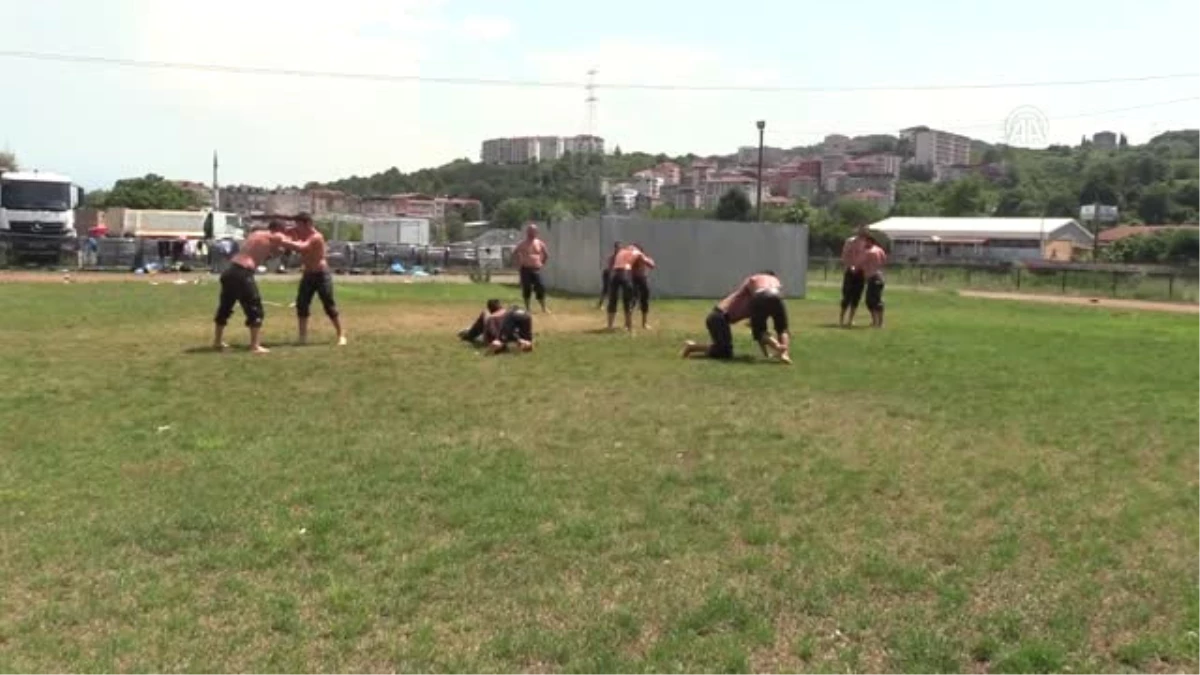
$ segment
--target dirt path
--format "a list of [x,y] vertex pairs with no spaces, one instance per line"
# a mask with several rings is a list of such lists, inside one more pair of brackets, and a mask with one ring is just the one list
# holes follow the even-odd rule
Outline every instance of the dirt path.
[[1200,314],[1200,305],[1103,298],[1056,295],[1046,295],[962,290],[958,292],[960,296],[966,297],[992,299],[1026,301],[1059,304],[1093,306],[1114,309],[1122,309],[1156,311],[1189,314]]

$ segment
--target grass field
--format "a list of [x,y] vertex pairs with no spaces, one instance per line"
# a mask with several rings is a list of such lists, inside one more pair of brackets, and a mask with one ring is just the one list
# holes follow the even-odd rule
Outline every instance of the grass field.
[[[216,286],[101,284],[0,286],[0,604],[0,671],[843,671],[976,672],[1195,671],[1198,666],[1198,331],[1195,317],[964,299],[947,294],[890,292],[887,330],[836,331],[832,289],[792,303],[796,366],[681,361],[676,352],[684,337],[701,338],[708,302],[661,302],[655,330],[632,339],[592,332],[603,321],[586,300],[557,300],[555,317],[537,317],[538,353],[485,359],[452,338],[490,294],[514,295],[510,288],[463,285],[339,285],[351,346],[338,351],[322,318],[311,347],[288,346],[294,327],[287,309],[268,307],[267,356],[206,353]],[[291,287],[265,283],[267,299],[287,303]],[[750,353],[747,330],[738,327],[738,350]]]

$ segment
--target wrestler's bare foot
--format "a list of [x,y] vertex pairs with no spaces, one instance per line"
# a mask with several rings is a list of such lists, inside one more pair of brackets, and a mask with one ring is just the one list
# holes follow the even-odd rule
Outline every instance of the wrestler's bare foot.
[[681,358],[688,358],[696,344],[694,341],[689,340],[684,342],[685,343],[681,353]]
[[792,360],[789,354],[785,353],[782,353],[778,356],[781,362],[787,365],[792,365]]
[[254,354],[267,354],[271,351],[269,349],[260,345],[250,347],[250,352]]
[[216,351],[224,351],[229,347],[228,343],[222,342],[218,342],[213,344],[213,349]]
[[337,342],[337,346],[346,346],[347,344],[347,339],[345,335],[339,337]]

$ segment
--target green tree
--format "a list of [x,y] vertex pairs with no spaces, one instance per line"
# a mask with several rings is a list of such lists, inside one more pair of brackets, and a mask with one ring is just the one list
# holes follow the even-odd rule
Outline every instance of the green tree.
[[993,215],[997,217],[1015,217],[1023,214],[1025,205],[1023,192],[1014,188],[1001,193],[996,209]]
[[883,219],[884,213],[873,203],[856,199],[843,198],[836,201],[831,210],[831,214],[837,222],[850,228],[854,228],[864,225],[869,225]]
[[717,219],[725,221],[749,221],[752,208],[749,198],[743,191],[736,189],[731,189],[719,198],[715,213]]
[[812,208],[808,201],[802,198],[798,198],[783,210],[782,217],[782,222],[797,224],[804,224],[809,223],[812,218]]
[[155,174],[149,174],[144,177],[118,180],[108,194],[105,200],[106,207],[121,207],[137,209],[188,210],[200,208],[199,200],[195,194]]
[[1124,150],[1128,148],[1129,143],[1127,138],[1125,134],[1121,133],[1119,137],[1118,146],[1119,150]]
[[473,222],[483,220],[483,213],[481,204],[469,203],[460,208],[460,216],[464,222]]
[[1171,171],[1170,165],[1164,158],[1142,153],[1138,158],[1134,167],[1134,178],[1143,185],[1148,185],[1169,179]]
[[1200,184],[1196,181],[1190,181],[1177,186],[1173,195],[1174,201],[1180,205],[1200,210]]
[[1079,204],[1077,196],[1062,191],[1051,196],[1046,202],[1042,215],[1046,217],[1060,217],[1077,218],[1079,215]]
[[833,257],[839,255],[845,239],[850,236],[852,230],[850,226],[839,222],[827,210],[821,209],[814,212],[809,223],[809,250],[811,255],[825,257]]
[[981,215],[986,213],[987,207],[982,181],[974,177],[970,177],[949,184],[939,199],[939,206],[941,215],[946,217],[969,216]]
[[456,210],[452,210],[446,214],[443,227],[446,241],[452,243],[462,241],[465,236],[464,220],[461,214]]
[[932,182],[934,178],[934,172],[931,166],[920,164],[912,163],[914,164],[907,164],[901,167],[900,177],[902,180],[927,183]]
[[19,167],[15,154],[11,152],[0,152],[0,171],[17,171]]
[[103,209],[108,207],[108,199],[109,191],[105,190],[96,190],[86,194],[84,202],[85,207],[97,209]]
[[1158,263],[1166,256],[1167,250],[1166,240],[1159,236],[1150,236],[1141,235],[1123,238],[1114,242],[1102,251],[1102,259],[1109,262],[1124,263]]
[[1196,263],[1200,256],[1200,231],[1193,229],[1180,229],[1168,234],[1167,258],[1169,262],[1178,263]]
[[1086,204],[1121,205],[1121,196],[1118,192],[1114,184],[1106,183],[1099,179],[1093,179],[1086,182],[1081,190],[1078,200],[1080,204]]
[[1158,183],[1147,189],[1142,195],[1137,207],[1137,214],[1146,224],[1160,224],[1168,222],[1171,208],[1171,194],[1169,186],[1164,183]]
[[533,211],[532,206],[528,200],[520,198],[511,198],[500,202],[493,213],[491,221],[494,226],[503,229],[519,229],[533,218]]
[[1002,150],[997,147],[993,146],[986,149],[981,156],[981,163],[986,164],[991,164],[1001,162],[1004,158]]

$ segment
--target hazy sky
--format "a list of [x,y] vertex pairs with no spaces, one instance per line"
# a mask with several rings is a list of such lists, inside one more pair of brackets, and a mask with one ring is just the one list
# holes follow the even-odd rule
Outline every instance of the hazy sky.
[[[1196,0],[1066,1],[858,0],[854,2],[779,0],[742,3],[610,0],[601,3],[500,0],[0,0],[0,49],[161,61],[377,74],[583,82],[590,67],[598,69],[596,133],[627,150],[724,154],[757,142],[754,120],[767,120],[767,144],[789,146],[814,142],[827,133],[894,133],[905,125],[926,124],[997,142],[1012,111],[1029,105],[1045,118],[1049,141],[1075,143],[1081,134],[1106,129],[1125,132],[1135,143],[1168,129],[1200,126],[1198,101],[1104,112],[1200,96],[1200,78],[1053,88],[888,92],[707,92],[604,89],[603,84],[758,85],[825,87],[1025,82],[1113,78],[1200,72],[1191,35],[1200,18]],[[68,173],[91,189],[121,177],[154,172],[173,178],[208,180],[212,149],[220,151],[222,183],[286,184],[372,173],[393,166],[408,170],[478,155],[482,138],[510,135],[583,133],[586,129],[585,91],[579,88],[528,88],[358,81],[164,70],[0,58],[0,146],[16,151],[23,165]]]

